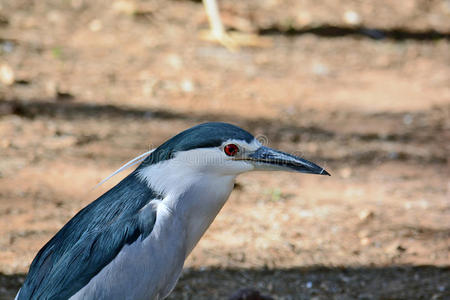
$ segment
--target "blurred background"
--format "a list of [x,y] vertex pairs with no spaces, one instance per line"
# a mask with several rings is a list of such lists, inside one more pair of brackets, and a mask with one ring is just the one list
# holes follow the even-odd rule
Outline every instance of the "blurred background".
[[332,178],[282,173],[256,173],[239,176],[232,196],[186,263],[186,269],[170,299],[224,299],[242,287],[253,287],[278,299],[450,299],[450,163],[450,0],[323,0],[251,0],[245,1],[219,0],[221,18],[232,39],[235,33],[244,38],[226,46],[206,37],[210,28],[202,1],[174,0],[46,0],[0,0],[0,299],[13,299],[36,252],[78,211],[120,180],[125,174],[117,176],[93,191],[95,184],[130,159],[158,145],[180,131],[204,121],[224,121],[234,123],[263,138],[271,146],[295,153],[326,167]]

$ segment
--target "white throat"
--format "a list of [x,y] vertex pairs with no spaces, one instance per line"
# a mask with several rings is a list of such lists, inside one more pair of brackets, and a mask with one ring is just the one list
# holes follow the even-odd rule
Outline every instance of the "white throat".
[[146,182],[154,190],[164,196],[160,205],[164,205],[172,214],[170,217],[181,221],[184,233],[186,250],[186,256],[188,256],[214,219],[227,200],[233,188],[234,182],[236,175],[224,175],[208,172],[203,168],[187,164],[186,160],[176,158],[143,168],[139,173],[139,177]]

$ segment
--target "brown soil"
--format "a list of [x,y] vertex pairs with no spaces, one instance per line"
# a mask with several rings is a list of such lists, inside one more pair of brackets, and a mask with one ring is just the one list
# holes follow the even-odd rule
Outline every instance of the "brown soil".
[[[287,173],[253,173],[239,176],[235,190],[224,208],[186,263],[186,269],[170,299],[225,299],[240,288],[255,288],[278,299],[450,299],[450,183],[449,179],[450,127],[450,7],[449,1],[386,1],[329,0],[325,1],[221,1],[223,18],[230,28],[264,34],[273,44],[266,48],[243,48],[233,53],[219,45],[199,40],[199,31],[208,28],[201,3],[188,1],[62,1],[0,0],[0,299],[12,299],[23,281],[31,260],[47,240],[79,210],[120,180],[121,176],[92,191],[95,184],[129,159],[159,144],[176,133],[202,121],[217,120],[235,123],[261,137],[273,147],[299,154],[326,167],[332,177],[302,175]],[[352,24],[344,17],[348,11],[358,12],[360,23]]]

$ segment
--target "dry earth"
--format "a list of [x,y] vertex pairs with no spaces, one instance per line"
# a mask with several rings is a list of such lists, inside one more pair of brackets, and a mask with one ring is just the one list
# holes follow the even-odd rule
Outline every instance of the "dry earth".
[[219,45],[199,40],[199,32],[208,28],[201,3],[188,1],[62,1],[0,0],[0,299],[12,299],[23,281],[31,260],[47,240],[79,210],[121,179],[115,178],[94,191],[92,187],[124,162],[165,140],[181,130],[203,121],[228,121],[246,128],[271,146],[301,155],[326,167],[332,177],[277,173],[253,173],[239,177],[234,192],[212,226],[187,261],[185,271],[170,299],[225,299],[242,287],[253,287],[280,299],[450,299],[450,184],[449,180],[450,124],[450,2],[442,0],[360,1],[353,0],[301,1],[222,1],[222,15],[228,27],[243,31],[258,32],[272,42],[268,48],[243,48],[233,53]]

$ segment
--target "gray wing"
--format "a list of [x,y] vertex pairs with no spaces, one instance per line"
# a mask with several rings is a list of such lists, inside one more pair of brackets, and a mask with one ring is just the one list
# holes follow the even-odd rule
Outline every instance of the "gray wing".
[[143,239],[151,233],[156,220],[156,211],[151,207],[141,210],[146,204],[160,197],[144,183],[139,180],[133,172],[112,189],[83,209],[75,216],[41,249],[33,261],[26,279],[21,289],[17,299],[68,299],[83,287],[110,262],[115,258],[124,245],[132,243],[138,239]]

